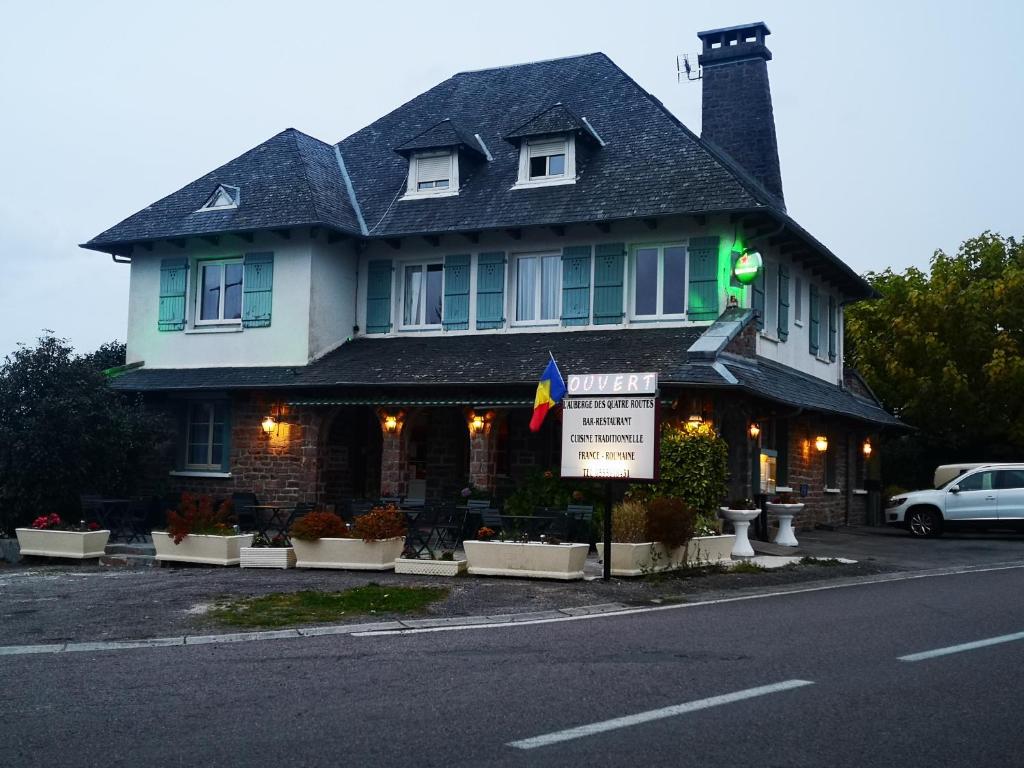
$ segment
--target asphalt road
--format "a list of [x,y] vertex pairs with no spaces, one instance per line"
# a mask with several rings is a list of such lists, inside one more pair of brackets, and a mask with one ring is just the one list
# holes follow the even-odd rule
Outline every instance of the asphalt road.
[[[386,636],[341,636],[129,651],[0,657],[0,762],[6,766],[110,766],[114,765],[491,766],[968,766],[1021,764],[1020,690],[1024,684],[1024,638],[918,661],[899,661],[901,656],[1024,631],[1024,568],[913,579],[576,621]],[[535,746],[537,737],[563,738],[565,730],[653,711],[649,722],[612,722],[578,738]],[[738,693],[738,701],[712,699]]]

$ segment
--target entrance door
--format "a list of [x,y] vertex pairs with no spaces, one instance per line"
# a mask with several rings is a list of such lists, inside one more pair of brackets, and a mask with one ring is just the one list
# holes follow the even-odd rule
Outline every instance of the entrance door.
[[998,513],[1000,521],[1005,520],[1024,520],[1024,470],[1016,469],[996,470],[996,483],[998,502]]
[[964,475],[954,485],[959,488],[959,492],[947,491],[945,518],[950,521],[965,520],[998,520],[997,492],[995,486],[995,471],[987,470]]

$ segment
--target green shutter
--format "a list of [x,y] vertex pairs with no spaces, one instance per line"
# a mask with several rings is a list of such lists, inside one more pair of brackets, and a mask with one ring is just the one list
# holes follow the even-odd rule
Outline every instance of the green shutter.
[[596,245],[595,252],[594,289],[594,324],[617,324],[623,321],[623,280],[625,245],[621,243]]
[[785,264],[779,264],[778,269],[778,307],[777,316],[778,320],[777,324],[778,338],[782,341],[788,340],[789,326],[789,267]]
[[718,259],[719,237],[709,237],[691,238],[688,249],[689,261],[688,318],[692,320],[715,320],[719,314],[719,298],[717,269]]
[[273,274],[273,252],[245,253],[244,261],[242,325],[247,328],[254,327],[266,327],[271,325]]
[[755,312],[756,318],[756,326],[760,331],[764,326],[765,302],[765,277],[766,269],[763,265],[754,281],[751,285],[752,291],[752,308]]
[[809,318],[810,322],[809,333],[809,353],[813,355],[817,355],[819,348],[820,306],[818,298],[818,291],[816,285],[809,285],[809,295],[808,299],[809,307]]
[[182,331],[185,326],[185,311],[188,264],[187,258],[170,258],[161,260],[160,267],[160,286],[158,324],[158,331]]
[[835,361],[837,356],[837,311],[836,302],[834,296],[830,295],[828,298],[828,328],[829,332],[828,345],[828,354],[830,361]]
[[377,260],[368,262],[367,287],[367,311],[366,330],[367,334],[386,333],[391,330],[391,312],[392,264],[391,260]]
[[444,267],[443,330],[467,330],[469,326],[470,255],[450,255],[445,257]]
[[505,252],[482,253],[478,256],[477,279],[477,300],[476,325],[477,329],[492,329],[504,327]]
[[590,318],[591,245],[564,247],[562,255],[562,307],[561,318],[563,325],[588,325]]

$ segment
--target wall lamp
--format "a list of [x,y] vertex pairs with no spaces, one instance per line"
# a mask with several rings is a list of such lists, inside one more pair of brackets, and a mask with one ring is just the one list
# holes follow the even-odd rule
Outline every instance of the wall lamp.
[[761,432],[761,428],[757,422],[752,422],[749,427],[749,432],[750,438],[756,440],[759,436]]
[[870,439],[865,439],[865,440],[862,446],[862,451],[865,458],[870,458],[873,451],[873,447]]
[[477,435],[483,430],[485,422],[484,417],[480,415],[472,415],[470,422],[470,430],[472,434]]
[[398,425],[398,417],[394,415],[386,415],[384,418],[383,423],[385,431],[392,433],[396,432]]
[[828,450],[828,438],[822,435],[818,435],[815,440],[815,445],[816,449],[820,452],[824,452]]

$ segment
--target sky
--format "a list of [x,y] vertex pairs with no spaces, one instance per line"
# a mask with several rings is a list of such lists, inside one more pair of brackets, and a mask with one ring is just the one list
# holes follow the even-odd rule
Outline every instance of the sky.
[[84,352],[126,335],[129,268],[77,245],[290,126],[333,143],[457,72],[602,50],[695,131],[700,129],[700,83],[677,82],[676,55],[699,52],[698,31],[761,20],[770,27],[770,77],[788,212],[857,271],[926,267],[935,249],[954,252],[962,240],[986,231],[1023,235],[1024,117],[1024,2],[742,2],[534,2],[289,2],[17,2],[0,0],[0,330],[0,357],[50,329]]

